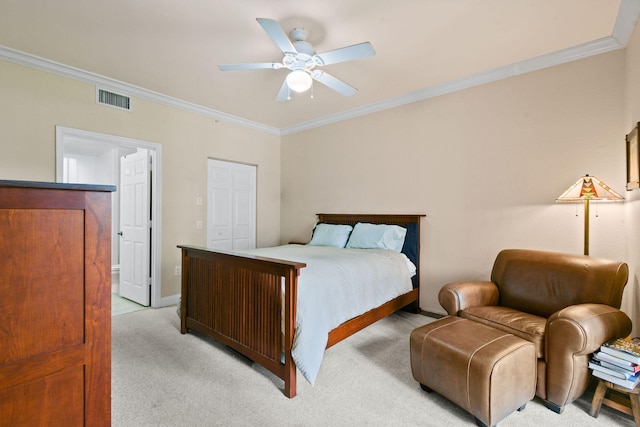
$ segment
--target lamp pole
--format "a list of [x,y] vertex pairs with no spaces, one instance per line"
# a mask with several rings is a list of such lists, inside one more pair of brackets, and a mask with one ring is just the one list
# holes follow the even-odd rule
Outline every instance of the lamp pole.
[[584,199],[584,255],[589,255],[589,202],[590,198],[586,197]]

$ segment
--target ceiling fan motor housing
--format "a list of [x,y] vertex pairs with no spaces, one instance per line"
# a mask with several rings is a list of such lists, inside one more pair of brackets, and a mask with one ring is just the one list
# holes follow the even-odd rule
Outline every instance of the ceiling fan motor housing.
[[298,53],[307,55],[310,57],[315,55],[315,51],[313,47],[310,43],[306,41],[308,34],[306,30],[297,28],[294,28],[290,33],[291,38],[293,41],[293,45]]

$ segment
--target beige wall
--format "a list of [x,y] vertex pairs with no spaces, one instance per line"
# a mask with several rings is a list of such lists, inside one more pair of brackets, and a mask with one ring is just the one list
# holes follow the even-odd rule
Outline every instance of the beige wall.
[[[423,223],[421,263],[421,308],[428,311],[444,313],[437,300],[438,289],[447,282],[465,279],[488,280],[496,253],[503,248],[526,248],[583,253],[583,206],[556,204],[554,199],[585,173],[597,176],[619,192],[624,193],[625,175],[624,135],[630,125],[624,121],[624,86],[625,52],[621,50],[523,75],[363,117],[284,137],[282,141],[282,194],[281,225],[283,241],[307,239],[318,212],[427,213]],[[624,204],[607,204],[591,210],[591,255],[626,260],[627,251]]]
[[308,238],[317,212],[424,213],[422,243],[422,309],[442,313],[436,297],[438,289],[446,282],[464,279],[487,279],[496,253],[504,247],[522,247],[580,253],[582,249],[582,207],[554,204],[555,198],[585,172],[598,176],[629,199],[626,204],[604,205],[592,210],[591,255],[629,261],[632,273],[622,306],[634,319],[639,307],[638,278],[640,243],[636,238],[640,227],[639,191],[625,192],[624,136],[640,118],[640,36],[637,28],[627,49],[496,82],[367,116],[280,138],[140,99],[133,99],[134,111],[129,113],[96,105],[94,86],[0,60],[0,127],[3,131],[0,161],[0,179],[53,181],[55,177],[55,125],[127,137],[161,144],[163,152],[162,296],[179,293],[179,279],[173,275],[173,267],[179,264],[178,244],[205,244],[204,232],[195,229],[195,220],[206,220],[206,205],[195,206],[196,197],[206,198],[206,159],[210,157],[258,165],[258,247]]
[[[640,260],[640,190],[633,190],[625,194],[627,201],[625,205],[626,240],[628,244],[627,251],[627,259],[630,269],[630,275],[629,282],[625,291],[625,299],[623,303],[623,308],[627,313],[631,313],[634,326],[633,336],[640,335],[640,292],[639,288]],[[624,132],[628,134],[640,120],[640,24],[637,24],[631,39],[627,46],[625,54],[626,63],[625,70],[625,97]]]
[[0,145],[0,179],[55,181],[55,125],[138,139],[162,145],[162,279],[161,284],[163,297],[174,295],[180,292],[179,277],[174,276],[174,266],[180,265],[180,254],[175,245],[182,244],[206,245],[205,230],[196,229],[196,220],[202,220],[206,225],[206,203],[196,207],[196,197],[206,198],[207,157],[257,165],[257,245],[264,246],[279,244],[280,235],[280,137],[221,122],[216,123],[213,119],[140,99],[133,98],[133,112],[126,112],[95,104],[95,86],[0,60],[0,127],[2,134]]

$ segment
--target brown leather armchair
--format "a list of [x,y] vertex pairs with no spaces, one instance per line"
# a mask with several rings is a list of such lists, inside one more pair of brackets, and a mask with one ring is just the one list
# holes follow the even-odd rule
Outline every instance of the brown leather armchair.
[[446,285],[439,291],[439,302],[449,315],[457,315],[505,331],[534,343],[537,357],[537,374],[536,395],[544,400],[545,406],[561,414],[565,405],[572,402],[583,394],[588,386],[590,378],[588,362],[591,353],[598,350],[601,344],[613,338],[629,336],[632,324],[628,316],[619,309],[624,288],[628,279],[628,264],[586,256],[518,249],[508,249],[500,252],[495,260],[490,281],[455,282]]

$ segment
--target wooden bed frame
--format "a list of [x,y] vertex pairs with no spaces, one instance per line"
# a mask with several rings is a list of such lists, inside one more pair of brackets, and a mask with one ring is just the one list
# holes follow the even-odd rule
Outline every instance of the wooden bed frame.
[[[182,250],[182,291],[180,313],[182,334],[192,329],[222,342],[270,371],[284,381],[284,394],[290,398],[296,396],[296,366],[291,356],[291,351],[296,322],[296,303],[300,271],[307,264],[190,246],[179,245]],[[412,228],[417,234],[414,244],[414,263],[418,267],[413,290],[344,323],[329,333],[328,348],[369,325],[403,308],[416,312],[419,310],[419,263],[420,219],[426,215],[318,214],[318,222],[354,225],[358,222],[393,224]],[[284,308],[282,289],[284,281]]]

